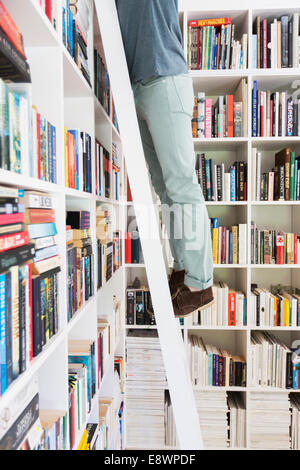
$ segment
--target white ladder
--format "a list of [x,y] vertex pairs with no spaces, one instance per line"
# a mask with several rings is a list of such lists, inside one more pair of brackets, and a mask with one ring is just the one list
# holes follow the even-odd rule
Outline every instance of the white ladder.
[[[180,448],[184,450],[198,450],[203,448],[202,436],[188,366],[182,335],[173,311],[159,232],[144,155],[134,102],[126,61],[116,8],[114,0],[95,0],[96,10],[115,104],[125,160],[133,198],[134,207],[143,204],[147,212],[148,220],[146,224],[144,218],[137,209],[136,213],[149,286],[153,304],[164,363],[172,402],[175,422]],[[151,227],[152,238],[150,239],[147,227]]]

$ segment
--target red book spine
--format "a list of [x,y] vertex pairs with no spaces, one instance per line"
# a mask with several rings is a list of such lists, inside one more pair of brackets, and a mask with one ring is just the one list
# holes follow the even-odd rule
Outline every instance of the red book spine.
[[46,210],[40,209],[36,210],[32,209],[34,210],[30,210],[28,217],[28,223],[32,224],[39,223],[46,223],[55,222],[55,214],[54,210]]
[[295,233],[294,238],[294,264],[297,264],[297,236]]
[[129,181],[128,179],[127,186],[128,184],[127,191],[127,198],[128,202],[132,202],[133,200],[130,186]]
[[52,0],[45,0],[45,12],[47,16],[51,23],[52,21]]
[[278,235],[276,240],[277,256],[277,264],[284,264],[284,238],[282,235]]
[[125,263],[127,264],[131,264],[132,262],[132,237],[131,232],[126,232],[125,237]]
[[24,50],[23,38],[15,23],[9,13],[6,9],[0,0],[0,26],[6,35],[9,40],[21,55],[22,55],[25,60],[26,56]]
[[38,174],[38,179],[41,179],[41,136],[40,119],[41,117],[39,113],[37,113],[37,146],[38,160],[37,164]]
[[221,256],[221,264],[225,264],[226,262],[226,227],[222,227],[222,247],[221,251],[222,255]]
[[229,292],[228,295],[228,326],[236,326],[236,293],[234,292]]
[[227,137],[232,138],[234,135],[234,110],[233,99],[233,95],[228,95],[227,98]]
[[261,125],[260,136],[263,137],[264,137],[264,109],[263,105],[261,105],[260,110],[260,117],[261,115],[260,121]]
[[25,231],[24,232],[20,232],[7,235],[4,235],[0,237],[0,252],[8,251],[8,250],[20,247],[28,244],[29,242],[29,238],[28,233],[29,232]]
[[273,117],[274,119],[273,110],[273,100],[270,100],[270,137],[274,136],[273,135]]
[[264,19],[263,22],[263,68],[267,68],[267,19]]
[[13,214],[1,214],[0,217],[0,226],[24,222],[24,213],[17,213]]
[[29,291],[29,326],[28,324],[29,332],[29,343],[28,347],[29,353],[29,361],[32,361],[33,357],[33,329],[32,308],[32,264],[28,264],[28,271]]

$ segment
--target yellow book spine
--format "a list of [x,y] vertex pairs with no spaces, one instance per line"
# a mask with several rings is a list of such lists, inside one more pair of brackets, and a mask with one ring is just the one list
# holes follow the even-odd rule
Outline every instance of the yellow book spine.
[[84,431],[78,447],[77,450],[83,450],[87,442],[88,437],[86,428]]
[[65,186],[68,187],[69,187],[68,174],[68,148],[67,139],[68,131],[66,127],[64,129],[64,139],[65,157]]
[[213,262],[214,264],[218,264],[218,228],[214,228],[213,231]]
[[289,301],[288,299],[284,299],[284,326],[289,326],[289,316],[290,310],[289,305]]

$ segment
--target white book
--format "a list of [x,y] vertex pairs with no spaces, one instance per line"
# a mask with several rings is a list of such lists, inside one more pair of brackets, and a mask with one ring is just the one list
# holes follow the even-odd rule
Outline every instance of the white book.
[[278,137],[279,135],[279,107],[280,93],[278,92],[276,92],[276,96],[275,111],[275,137]]
[[248,36],[247,34],[243,34],[242,39],[242,46],[243,58],[242,67],[244,70],[247,69],[248,59]]
[[217,289],[217,307],[218,305],[217,312],[217,321],[216,325],[218,326],[222,326],[223,312],[222,314],[223,304],[223,300],[222,287],[219,285]]
[[257,68],[257,36],[258,35],[254,34],[252,36],[252,68],[255,69]]
[[224,182],[225,189],[224,193],[225,197],[224,200],[226,201],[230,201],[230,173],[225,173],[224,176]]
[[239,224],[239,264],[245,265],[247,262],[247,255],[246,257],[247,249],[247,224]]
[[199,91],[198,96],[198,138],[204,138],[205,136],[205,93]]
[[298,57],[299,52],[298,47],[299,27],[299,13],[297,12],[293,14],[293,40],[292,38],[293,49],[292,54],[293,52],[293,68],[298,68],[299,64],[299,55]]
[[251,198],[254,202],[255,201],[257,200],[256,189],[256,161],[257,157],[256,156],[257,150],[256,148],[252,148],[251,163]]
[[259,201],[260,199],[260,190],[261,172],[261,152],[257,152],[256,157],[257,155],[256,166],[256,201]]

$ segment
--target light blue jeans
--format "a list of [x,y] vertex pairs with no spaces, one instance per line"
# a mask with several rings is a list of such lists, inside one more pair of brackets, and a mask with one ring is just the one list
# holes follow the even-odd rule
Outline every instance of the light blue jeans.
[[191,121],[193,113],[194,97],[192,79],[187,73],[182,75],[154,78],[146,80],[133,84],[133,89],[141,134],[145,156],[149,169],[153,186],[160,199],[163,206],[163,220],[168,230],[170,245],[174,261],[174,269],[186,271],[185,282],[187,286],[203,289],[210,287],[213,283],[213,265],[210,223],[201,187],[198,183],[195,170],[195,155],[192,134]]

